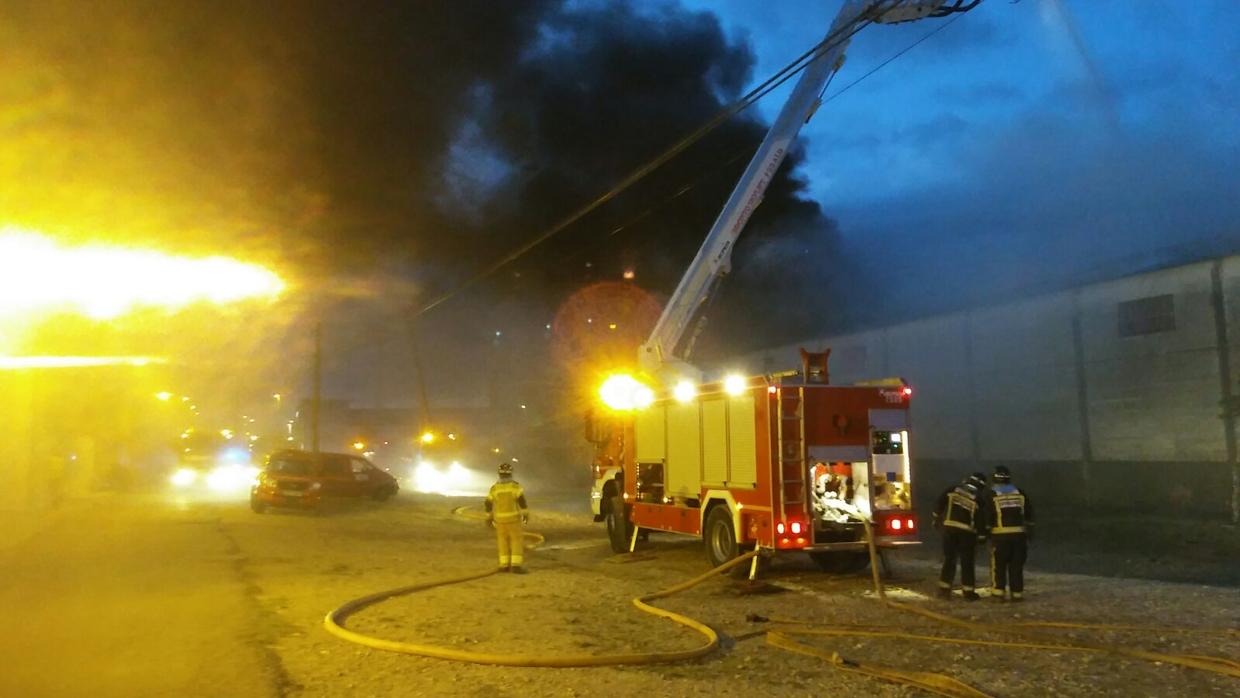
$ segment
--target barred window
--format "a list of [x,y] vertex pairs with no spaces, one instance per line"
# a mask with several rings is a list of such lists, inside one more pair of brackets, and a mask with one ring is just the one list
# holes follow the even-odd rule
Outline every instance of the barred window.
[[1118,333],[1120,337],[1128,337],[1172,331],[1176,329],[1173,295],[1165,294],[1118,303]]

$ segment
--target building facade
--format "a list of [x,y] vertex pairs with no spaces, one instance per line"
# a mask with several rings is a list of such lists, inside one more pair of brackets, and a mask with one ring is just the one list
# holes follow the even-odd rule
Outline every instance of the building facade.
[[1018,302],[984,307],[836,337],[822,337],[757,353],[744,359],[746,369],[758,373],[798,366],[798,347],[831,348],[831,381],[845,383],[890,376],[904,377],[914,389],[912,454],[920,472],[919,498],[923,500],[969,471],[1006,463],[1035,499],[1054,504],[1087,504],[1099,510],[1137,511],[1240,520],[1240,466],[1237,462],[1236,425],[1240,411],[1240,256],[1232,256],[1136,275]]

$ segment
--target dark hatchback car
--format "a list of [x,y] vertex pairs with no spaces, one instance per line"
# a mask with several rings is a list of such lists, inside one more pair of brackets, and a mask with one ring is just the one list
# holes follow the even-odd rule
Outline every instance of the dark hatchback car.
[[396,494],[399,488],[396,479],[360,456],[336,453],[314,453],[296,450],[282,450],[270,455],[251,490],[251,509],[261,514],[268,506],[314,508],[320,506],[324,498],[370,498],[382,502]]

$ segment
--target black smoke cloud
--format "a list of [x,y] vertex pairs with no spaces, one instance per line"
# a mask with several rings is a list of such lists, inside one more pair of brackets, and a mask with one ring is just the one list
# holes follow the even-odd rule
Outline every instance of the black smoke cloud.
[[[313,112],[326,147],[318,151],[316,169],[334,211],[325,212],[313,235],[337,249],[346,245],[362,260],[381,254],[422,283],[425,298],[459,282],[551,225],[712,116],[751,83],[753,58],[746,46],[727,40],[714,17],[665,5],[644,13],[625,5],[570,7],[550,3],[537,6],[497,6],[488,11],[507,15],[478,25],[468,9],[437,17],[433,32],[415,9],[393,17],[367,17],[336,10],[314,53]],[[744,113],[619,197],[506,269],[479,289],[456,299],[487,327],[512,323],[511,299],[522,298],[533,326],[572,290],[594,280],[618,278],[625,268],[636,268],[640,284],[660,294],[670,293],[766,129],[755,117]],[[745,250],[782,237],[799,250],[835,246],[835,226],[803,195],[804,183],[795,175],[804,155],[797,149],[772,184],[736,259],[735,285],[713,309],[721,344],[738,337],[754,337],[751,308],[761,307],[770,288],[788,292],[806,266],[770,267],[770,255],[749,256]],[[791,326],[786,318],[770,331],[790,337],[807,330],[815,319],[804,313]],[[461,47],[488,47],[482,56]]]
[[[373,290],[403,306],[414,289],[425,299],[447,289],[530,238],[699,125],[751,84],[753,57],[745,45],[726,38],[714,16],[667,4],[640,11],[626,4],[572,4],[548,0],[507,3],[466,0],[458,2],[97,3],[6,3],[0,14],[4,74],[0,174],[7,184],[0,198],[10,222],[83,238],[102,236],[196,252],[228,251],[273,262],[306,284]],[[766,128],[751,114],[742,114],[617,199],[458,301],[489,324],[487,307],[527,298],[531,316],[545,316],[570,290],[593,280],[617,278],[623,268],[636,268],[639,282],[657,294],[669,294]],[[792,153],[754,218],[745,246],[782,238],[833,245],[834,226],[803,194],[799,150]],[[724,328],[762,293],[761,255],[737,254],[736,288],[714,308]],[[391,285],[357,279],[391,278]]]

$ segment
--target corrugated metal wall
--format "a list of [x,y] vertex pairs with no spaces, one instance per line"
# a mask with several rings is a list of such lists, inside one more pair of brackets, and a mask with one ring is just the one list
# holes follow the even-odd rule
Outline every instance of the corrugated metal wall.
[[[1215,517],[1240,515],[1240,471],[1236,470],[1235,396],[1240,394],[1240,257],[1232,257],[1157,271],[1020,302],[939,316],[846,336],[817,338],[747,356],[746,368],[755,373],[799,366],[798,348],[832,347],[831,382],[842,383],[887,376],[902,376],[914,386],[912,453],[933,486],[944,484],[969,468],[1011,463],[1051,499],[1117,509],[1156,508]],[[1232,402],[1230,421],[1225,415],[1228,397]]]

